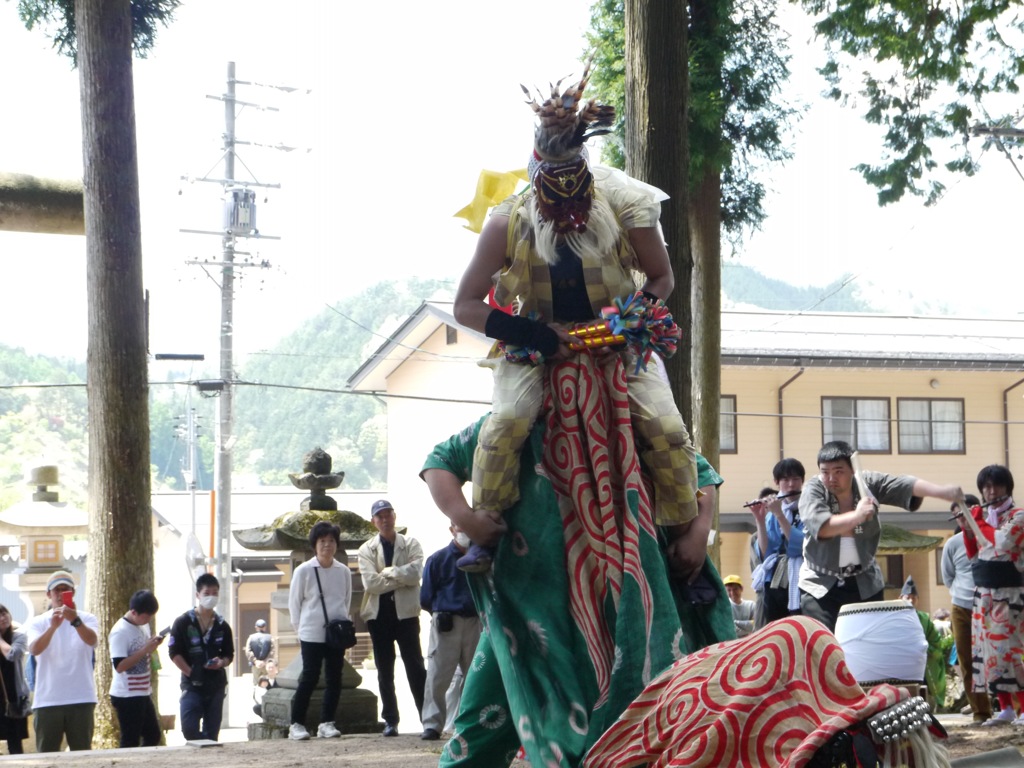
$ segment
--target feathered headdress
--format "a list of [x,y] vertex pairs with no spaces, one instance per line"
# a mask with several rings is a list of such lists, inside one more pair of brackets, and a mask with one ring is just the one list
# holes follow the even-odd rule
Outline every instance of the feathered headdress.
[[[570,162],[578,157],[585,142],[591,137],[610,133],[615,117],[614,106],[597,104],[595,99],[583,102],[583,93],[589,82],[592,58],[586,64],[581,80],[559,93],[564,78],[552,85],[549,98],[543,99],[539,91],[535,98],[526,86],[521,86],[528,98],[528,103],[538,117],[539,122],[535,130],[535,152],[538,161],[558,164]],[[537,96],[544,100],[538,104]]]
[[562,80],[552,85],[550,97],[539,102],[526,87],[521,86],[539,120],[535,133],[534,147],[529,166],[529,177],[535,191],[541,217],[554,223],[558,233],[585,231],[590,211],[594,180],[589,169],[585,143],[591,137],[609,133],[615,118],[614,106],[597,104],[595,99],[583,102],[583,94],[590,77],[591,59],[587,64],[579,81],[560,92]]

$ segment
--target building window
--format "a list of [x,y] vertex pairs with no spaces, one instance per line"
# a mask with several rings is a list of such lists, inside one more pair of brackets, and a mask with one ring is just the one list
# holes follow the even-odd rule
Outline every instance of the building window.
[[719,427],[720,443],[720,453],[737,453],[737,432],[736,395],[721,395],[720,400],[720,423]]
[[886,555],[877,557],[877,561],[882,571],[885,589],[902,589],[904,582],[904,561],[902,555]]
[[899,452],[904,453],[944,453],[965,454],[964,399],[925,399],[897,398]]
[[823,443],[840,440],[849,443],[855,450],[863,452],[886,453],[891,452],[891,443],[889,423],[890,417],[890,402],[888,398],[822,397],[823,430]]
[[42,540],[32,542],[33,550],[33,559],[36,564],[51,563],[57,563],[59,560],[58,551],[59,549],[57,540]]

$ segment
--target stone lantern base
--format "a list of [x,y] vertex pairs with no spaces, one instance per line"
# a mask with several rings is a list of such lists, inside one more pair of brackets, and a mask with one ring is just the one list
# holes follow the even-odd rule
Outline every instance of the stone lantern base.
[[[380,732],[384,726],[377,718],[378,706],[377,696],[370,691],[358,688],[363,678],[347,660],[343,663],[341,696],[333,718],[337,727],[343,734]],[[248,736],[250,740],[286,738],[291,721],[292,701],[295,695],[302,666],[301,657],[296,657],[276,678],[277,685],[266,692],[262,702],[262,713],[263,723],[250,723]],[[304,724],[311,735],[315,737],[320,720],[320,712],[324,691],[324,675],[321,669],[321,677],[311,697]]]

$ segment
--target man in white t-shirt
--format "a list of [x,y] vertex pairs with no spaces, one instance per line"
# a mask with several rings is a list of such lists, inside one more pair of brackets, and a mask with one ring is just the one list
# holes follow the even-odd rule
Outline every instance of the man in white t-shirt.
[[155,594],[148,590],[140,590],[133,595],[129,603],[129,609],[109,632],[108,644],[114,671],[109,691],[111,702],[117,714],[121,735],[119,744],[121,748],[159,745],[161,734],[158,718],[152,699],[152,655],[163,640],[166,634],[151,636],[150,624],[159,607]]
[[37,752],[55,752],[60,750],[65,737],[71,750],[90,750],[94,726],[93,717],[96,699],[93,671],[94,650],[97,643],[98,621],[94,615],[76,609],[74,601],[75,587],[72,575],[65,571],[57,571],[48,578],[46,593],[51,605],[51,609],[32,619],[27,625],[28,652],[35,657],[37,665],[33,705]]

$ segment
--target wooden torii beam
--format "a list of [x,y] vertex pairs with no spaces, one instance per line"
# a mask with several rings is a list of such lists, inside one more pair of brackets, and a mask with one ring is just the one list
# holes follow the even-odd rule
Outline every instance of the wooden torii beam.
[[0,172],[0,231],[16,231],[36,233],[79,235],[85,235],[84,218],[83,185],[81,180],[54,180],[27,175]]

